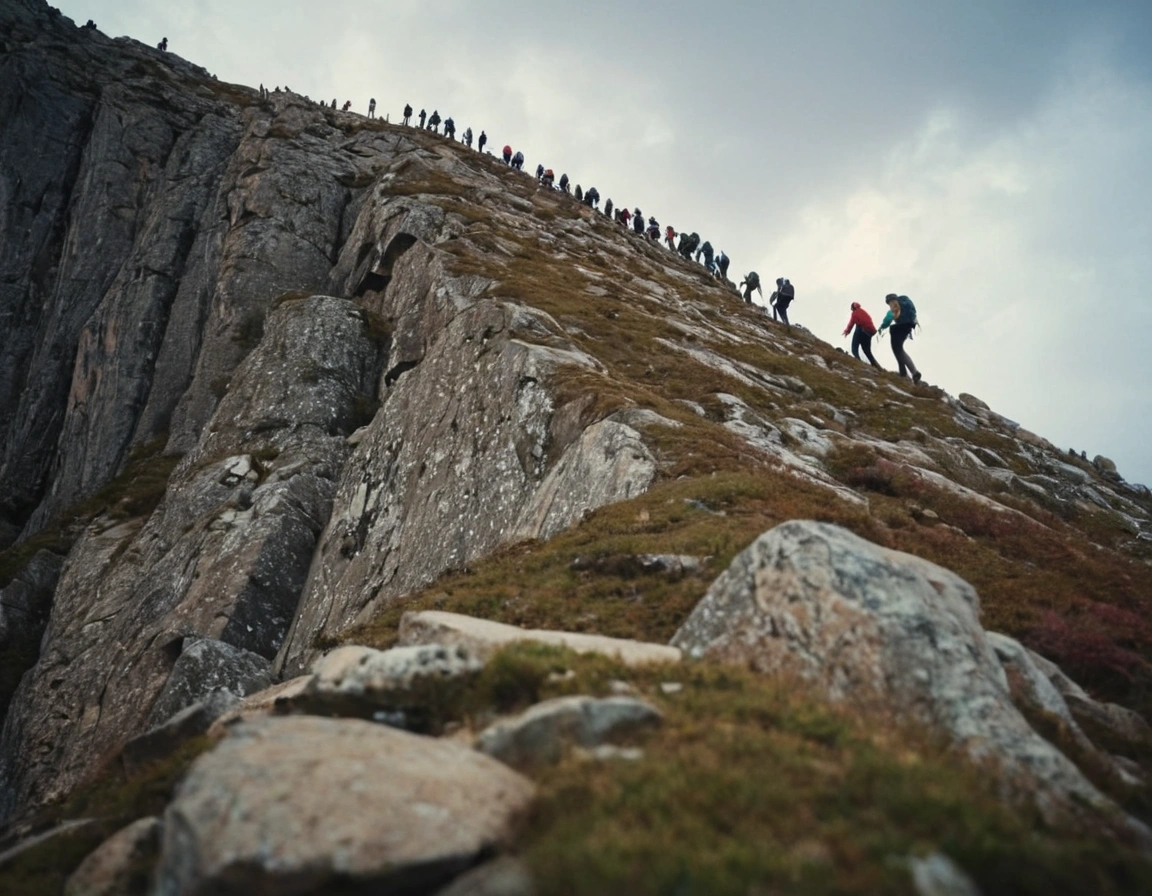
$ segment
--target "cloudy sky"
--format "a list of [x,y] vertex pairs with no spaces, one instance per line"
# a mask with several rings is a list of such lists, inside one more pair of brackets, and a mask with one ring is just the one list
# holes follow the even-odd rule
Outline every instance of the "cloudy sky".
[[[886,292],[908,293],[917,304],[923,329],[908,348],[927,380],[956,394],[966,390],[1058,445],[1112,457],[1128,480],[1152,484],[1152,84],[1152,3],[1147,0],[812,0],[694,3],[665,0],[573,0],[517,4],[472,0],[182,0],[55,0],[78,24],[92,17],[103,32],[153,43],[167,35],[171,50],[234,82],[283,86],[365,110],[370,96],[395,121],[405,102],[431,110],[524,151],[530,170],[539,162],[669,225],[695,231],[729,254],[738,276],[755,268],[766,282],[787,275],[798,289],[791,317],[836,346],[854,299],[880,317]],[[887,340],[877,358],[894,368]]]

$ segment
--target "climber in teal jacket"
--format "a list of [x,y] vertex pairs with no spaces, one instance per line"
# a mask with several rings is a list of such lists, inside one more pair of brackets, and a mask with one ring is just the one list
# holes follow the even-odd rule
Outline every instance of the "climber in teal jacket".
[[903,347],[904,343],[911,335],[917,324],[915,306],[907,296],[899,296],[895,294],[887,294],[886,299],[889,309],[879,329],[880,333],[891,326],[892,351],[897,362],[900,376],[905,377],[911,372],[914,383],[919,383],[921,379],[920,373]]

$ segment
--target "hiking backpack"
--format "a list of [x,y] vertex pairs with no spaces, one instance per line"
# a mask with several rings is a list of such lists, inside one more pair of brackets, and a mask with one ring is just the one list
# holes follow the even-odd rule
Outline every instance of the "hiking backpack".
[[917,314],[915,306],[911,300],[906,296],[900,295],[897,300],[899,304],[900,312],[898,323],[904,325],[909,325],[915,327],[917,324]]

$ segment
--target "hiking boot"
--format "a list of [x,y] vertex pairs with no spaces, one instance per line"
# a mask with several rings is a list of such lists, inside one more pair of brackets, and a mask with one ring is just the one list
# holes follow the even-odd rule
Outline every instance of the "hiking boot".
[[920,372],[916,371],[913,375],[913,381],[915,384],[919,384],[922,378]]

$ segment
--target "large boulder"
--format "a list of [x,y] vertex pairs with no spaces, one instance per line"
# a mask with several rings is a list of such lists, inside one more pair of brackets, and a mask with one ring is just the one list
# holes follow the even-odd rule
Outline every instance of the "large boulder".
[[532,783],[493,759],[453,742],[428,738],[363,721],[300,716],[243,721],[210,753],[198,758],[166,811],[164,840],[157,892],[163,896],[205,896],[224,893],[251,896],[286,896],[360,887],[362,892],[431,893],[506,841],[514,815],[525,808],[533,793]]
[[[833,699],[880,703],[909,720],[944,732],[976,758],[998,762],[1006,784],[1022,786],[1048,816],[1065,820],[1079,815],[1081,805],[1115,818],[1120,810],[1091,784],[1070,760],[1036,733],[1014,705],[1005,673],[979,622],[979,600],[974,589],[954,573],[912,555],[882,548],[838,527],[817,522],[793,520],[758,537],[714,583],[671,642],[691,655],[744,663],[763,673],[791,673],[809,681]],[[1131,821],[1141,838],[1148,833]]]

